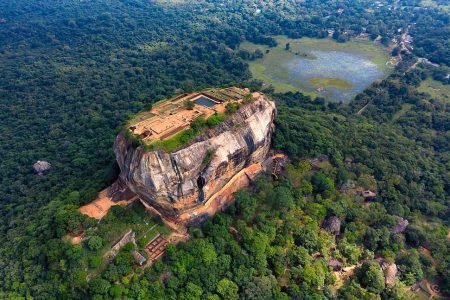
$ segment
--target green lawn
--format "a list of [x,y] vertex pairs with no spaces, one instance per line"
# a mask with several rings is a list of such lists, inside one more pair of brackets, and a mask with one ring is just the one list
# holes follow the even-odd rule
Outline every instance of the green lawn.
[[352,87],[352,85],[346,81],[341,79],[335,78],[312,78],[311,80],[310,78],[310,83],[318,87],[327,86],[336,87],[334,88],[343,89],[348,89]]
[[423,81],[422,81],[418,89],[421,92],[427,93],[432,97],[445,102],[449,102],[450,100],[450,85],[445,85],[438,81],[429,78]]
[[395,123],[395,122],[412,108],[412,104],[406,103],[404,105],[403,103],[401,110],[395,113],[391,120],[391,124]]

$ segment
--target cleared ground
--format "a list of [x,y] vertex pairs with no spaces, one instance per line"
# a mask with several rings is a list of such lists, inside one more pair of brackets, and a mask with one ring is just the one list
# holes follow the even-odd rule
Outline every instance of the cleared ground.
[[79,212],[88,216],[92,218],[99,219],[103,218],[108,212],[111,207],[117,205],[126,206],[132,203],[138,197],[125,201],[126,200],[115,202],[109,197],[107,195],[107,188],[99,193],[98,198],[93,201],[79,208]]
[[424,81],[422,81],[418,89],[421,92],[427,93],[432,97],[442,101],[449,102],[450,102],[450,85],[445,85],[438,81],[429,78]]

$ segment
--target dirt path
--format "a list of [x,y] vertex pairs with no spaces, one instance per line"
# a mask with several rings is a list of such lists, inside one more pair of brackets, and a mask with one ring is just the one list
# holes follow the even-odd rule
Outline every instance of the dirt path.
[[445,300],[449,300],[450,298],[448,297],[443,296],[440,292],[436,291],[433,287],[429,282],[429,281],[425,279],[424,281],[428,290],[428,291],[430,294],[429,300],[433,299],[433,298]]
[[108,212],[111,207],[117,205],[126,206],[130,204],[135,201],[138,197],[135,197],[129,200],[123,200],[115,202],[111,198],[107,196],[108,192],[108,188],[101,191],[98,196],[95,200],[79,208],[79,212],[88,216],[92,218],[99,219],[103,218]]
[[426,58],[423,58],[419,57],[415,63],[410,67],[408,68],[407,72],[411,70],[416,68],[420,63],[422,63],[430,65],[434,67],[439,67],[439,65],[434,63],[433,63]]
[[370,104],[370,101],[362,107],[356,114],[359,115],[361,115],[369,104]]

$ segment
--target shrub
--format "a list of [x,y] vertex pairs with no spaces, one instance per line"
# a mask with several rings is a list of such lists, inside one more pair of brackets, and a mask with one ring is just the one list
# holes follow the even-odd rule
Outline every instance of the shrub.
[[189,100],[190,101],[186,101],[185,104],[186,109],[191,110],[193,109],[195,105],[194,102],[193,102]]
[[237,103],[227,103],[226,108],[226,113],[231,114],[235,112],[239,109],[239,104]]
[[95,251],[99,250],[103,245],[103,239],[101,237],[97,236],[92,236],[88,241],[88,243],[87,243],[90,250]]
[[206,120],[206,123],[209,128],[213,128],[219,124],[221,122],[225,120],[225,116],[222,114],[216,113],[210,117]]
[[91,258],[90,256],[89,262],[89,266],[92,268],[97,268],[101,265],[102,261],[102,258],[99,256],[92,256]]

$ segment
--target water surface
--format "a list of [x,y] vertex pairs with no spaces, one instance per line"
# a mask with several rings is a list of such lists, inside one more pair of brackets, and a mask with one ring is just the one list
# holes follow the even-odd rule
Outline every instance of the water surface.
[[[384,75],[383,71],[367,57],[361,54],[341,51],[331,51],[311,50],[310,52],[315,58],[313,59],[300,56],[296,56],[291,59],[282,62],[280,66],[289,76],[278,76],[278,70],[266,70],[267,74],[275,80],[286,83],[308,92],[318,92],[321,96],[334,101],[349,101],[357,94],[361,92],[374,81],[383,77]],[[349,87],[345,88],[338,88],[330,86],[319,86],[311,84],[310,80],[316,78],[336,78],[349,83]]]

